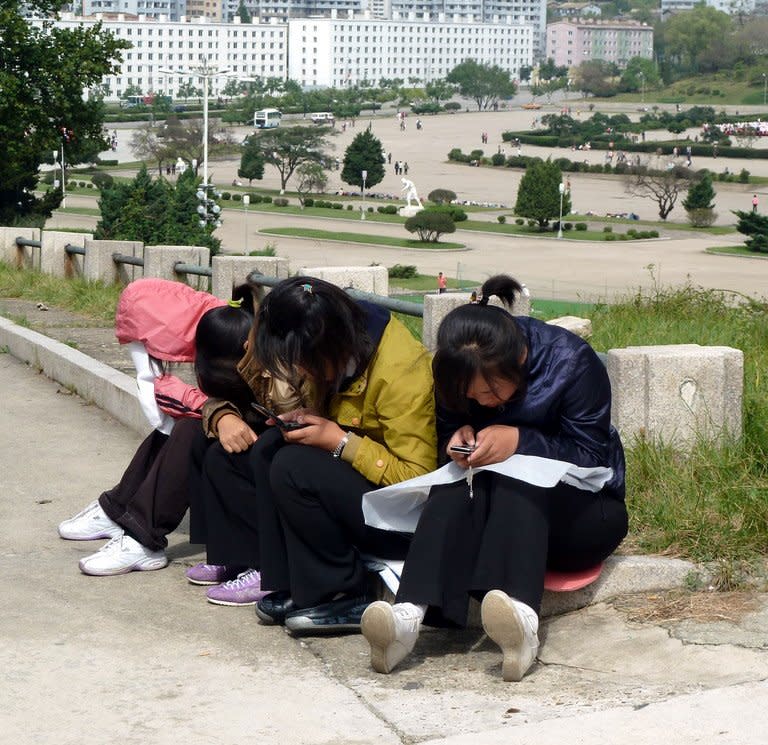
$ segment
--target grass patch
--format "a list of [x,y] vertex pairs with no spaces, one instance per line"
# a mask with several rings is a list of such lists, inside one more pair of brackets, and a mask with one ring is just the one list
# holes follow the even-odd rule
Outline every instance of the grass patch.
[[[110,325],[114,322],[116,304],[123,286],[117,285],[106,286],[102,283],[84,280],[80,278],[68,279],[50,276],[35,271],[15,269],[0,261],[0,296],[38,301],[84,315],[95,320],[102,321]],[[10,319],[22,325],[28,325],[14,319]]]
[[596,306],[592,314],[594,347],[603,350],[628,346],[688,343],[731,346],[745,351],[744,436],[740,441],[722,443],[719,447],[701,441],[686,455],[671,447],[641,439],[624,443],[627,450],[627,495],[631,524],[631,539],[643,551],[687,557],[697,561],[747,562],[768,552],[768,358],[768,305],[721,292],[687,286],[674,289],[657,288],[613,305]]
[[728,255],[743,256],[751,258],[764,259],[768,259],[768,254],[749,250],[745,245],[729,245],[727,246],[711,247],[704,250],[708,253],[719,255]]
[[268,228],[258,231],[263,234],[291,237],[297,237],[348,242],[362,244],[367,244],[416,249],[458,249],[465,248],[464,244],[449,242],[426,243],[418,240],[402,239],[387,236],[369,235],[359,233],[297,228]]
[[[389,282],[390,288],[396,288],[417,291],[437,291],[437,277],[433,275],[418,274],[417,276],[409,278],[396,278],[390,277]],[[451,289],[474,289],[483,283],[473,280],[460,280],[447,277],[447,287]],[[414,295],[414,297],[421,297],[421,295]]]

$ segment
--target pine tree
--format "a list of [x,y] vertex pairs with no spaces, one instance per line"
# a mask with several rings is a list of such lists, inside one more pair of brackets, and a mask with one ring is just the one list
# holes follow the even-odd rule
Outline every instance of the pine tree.
[[[533,160],[528,166],[519,186],[515,210],[517,215],[537,221],[542,230],[548,225],[550,220],[557,219],[560,213],[560,185],[562,181],[562,173],[558,165],[549,161]],[[566,215],[570,212],[571,206],[570,193],[564,192],[562,199],[562,214]]]
[[382,143],[367,129],[355,136],[345,153],[343,168],[341,174],[341,178],[345,183],[362,188],[362,171],[367,171],[365,183],[367,189],[379,184],[383,180],[385,172],[383,164],[384,160]]

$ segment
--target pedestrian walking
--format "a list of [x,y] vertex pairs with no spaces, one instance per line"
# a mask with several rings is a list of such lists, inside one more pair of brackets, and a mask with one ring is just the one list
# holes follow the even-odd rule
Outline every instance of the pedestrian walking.
[[757,214],[759,201],[757,195],[757,194],[753,194],[752,203],[752,212]]
[[445,293],[447,288],[447,279],[443,272],[439,272],[437,281],[438,285],[438,293],[441,294]]

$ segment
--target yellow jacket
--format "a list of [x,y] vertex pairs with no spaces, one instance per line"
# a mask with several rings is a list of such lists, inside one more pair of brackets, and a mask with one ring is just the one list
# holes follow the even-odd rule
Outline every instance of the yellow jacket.
[[411,334],[403,324],[393,316],[386,325],[376,350],[364,373],[357,378],[343,391],[331,397],[328,416],[351,434],[341,456],[367,479],[377,485],[385,486],[424,474],[437,468],[437,448],[433,380],[429,353]]

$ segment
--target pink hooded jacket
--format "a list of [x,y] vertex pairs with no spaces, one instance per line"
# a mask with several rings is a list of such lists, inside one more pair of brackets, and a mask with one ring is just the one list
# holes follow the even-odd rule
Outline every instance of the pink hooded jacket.
[[[226,302],[208,293],[198,291],[180,282],[154,278],[142,278],[130,283],[120,295],[116,312],[115,332],[119,343],[141,342],[151,357],[167,362],[193,362],[195,357],[195,333],[200,318],[210,309],[223,306]],[[171,375],[163,375],[156,378],[154,383],[155,397],[158,407],[174,418],[186,416],[200,417],[200,411],[207,398],[203,392]]]

